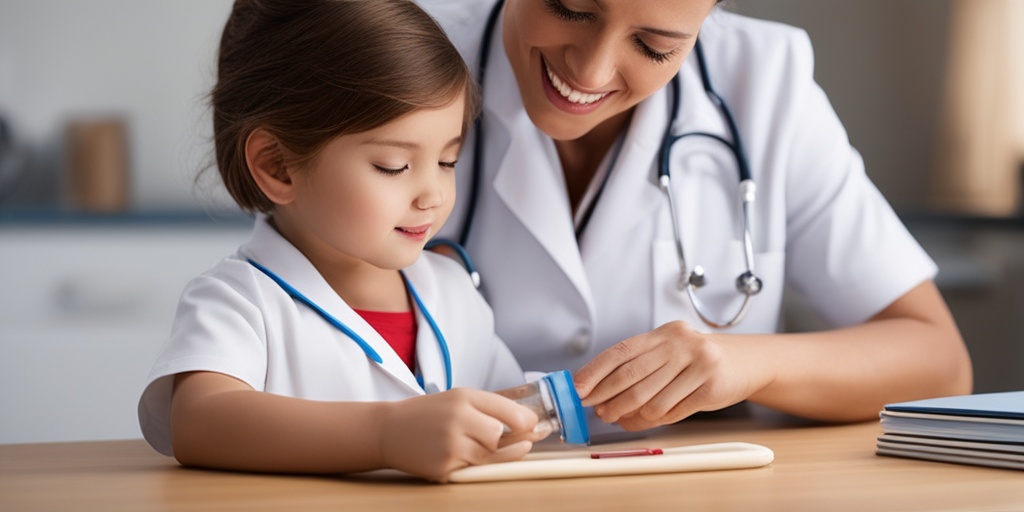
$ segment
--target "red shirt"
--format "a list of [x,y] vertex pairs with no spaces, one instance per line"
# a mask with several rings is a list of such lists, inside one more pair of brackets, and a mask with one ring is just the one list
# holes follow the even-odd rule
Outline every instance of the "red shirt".
[[417,329],[415,313],[411,310],[406,312],[386,312],[359,310],[354,310],[375,329],[392,348],[395,352],[410,369],[415,371],[415,352]]

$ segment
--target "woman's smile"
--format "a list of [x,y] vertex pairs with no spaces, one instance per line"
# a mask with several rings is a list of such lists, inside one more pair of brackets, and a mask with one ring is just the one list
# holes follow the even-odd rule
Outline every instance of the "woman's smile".
[[542,73],[541,77],[546,95],[551,103],[559,109],[567,113],[581,115],[589,113],[597,109],[603,102],[607,98],[613,94],[612,92],[596,93],[589,93],[577,90],[572,87],[551,69],[547,63],[542,57],[541,62]]

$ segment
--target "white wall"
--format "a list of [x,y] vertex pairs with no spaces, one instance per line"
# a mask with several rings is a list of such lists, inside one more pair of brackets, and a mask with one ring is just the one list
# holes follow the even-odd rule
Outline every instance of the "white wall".
[[[68,116],[121,113],[129,119],[135,209],[181,209],[196,205],[191,179],[210,157],[209,122],[204,96],[212,85],[217,40],[232,1],[228,0],[0,0],[0,111],[43,157],[43,169],[33,169],[38,174],[52,171],[59,162],[59,137]],[[849,129],[852,141],[865,155],[869,174],[897,207],[918,208],[930,168],[946,44],[947,0],[729,0],[725,5],[740,12],[795,24],[807,29],[817,50],[817,75]],[[213,201],[230,205],[223,193],[216,193]]]
[[927,210],[927,192],[936,158],[936,144],[949,41],[948,33],[950,0],[727,0],[728,7],[743,14],[780,21],[803,28],[808,32],[815,50],[815,77],[825,90],[848,131],[852,144],[863,154],[868,174],[887,198],[901,211]]
[[65,123],[71,116],[124,115],[129,123],[134,202],[139,209],[179,209],[196,204],[191,183],[198,169],[210,158],[209,123],[204,96],[213,84],[216,48],[221,28],[230,9],[231,0],[1,0],[0,5],[0,115],[7,117],[22,140],[36,152],[48,152],[44,160],[59,160],[59,140]]

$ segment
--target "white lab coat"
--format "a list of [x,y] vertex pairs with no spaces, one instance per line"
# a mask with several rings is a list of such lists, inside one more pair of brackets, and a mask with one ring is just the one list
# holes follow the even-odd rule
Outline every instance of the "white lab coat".
[[[191,371],[210,371],[231,375],[259,391],[319,401],[392,401],[424,394],[424,389],[446,389],[446,370],[436,337],[421,312],[417,310],[416,362],[425,384],[421,388],[413,373],[381,336],[333,291],[313,265],[260,215],[251,237],[238,251],[185,286],[169,341],[155,364],[139,404],[140,425],[145,438],[157,450],[171,456],[170,429],[170,401],[174,374]],[[524,383],[523,372],[494,331],[492,313],[461,267],[449,258],[426,252],[418,261],[404,271],[446,339],[451,357],[452,386],[499,390]],[[268,268],[358,334],[384,359],[382,365],[372,361],[352,339],[330,324],[310,308],[292,298],[281,287],[246,260],[252,259]]]
[[[667,203],[656,182],[656,156],[669,116],[668,87],[639,104],[608,182],[579,245],[553,141],[533,127],[523,108],[515,80],[503,49],[500,20],[493,41],[484,91],[485,158],[480,196],[468,249],[482,275],[485,294],[495,312],[498,331],[525,369],[539,370],[577,369],[610,345],[678,318],[701,330],[711,330],[697,318],[686,296],[676,288],[679,274]],[[863,322],[922,281],[934,277],[936,268],[865,174],[864,167],[823,91],[813,80],[813,57],[809,39],[802,30],[715,10],[700,32],[713,84],[732,109],[745,142],[758,192],[753,224],[756,271],[765,282],[742,323],[728,332],[765,333],[780,330],[783,287],[801,295],[833,326]],[[672,153],[672,174],[688,263],[706,267],[708,283],[698,294],[721,320],[733,315],[742,300],[733,282],[744,269],[736,163],[724,146],[691,137]],[[493,1],[423,0],[418,2],[441,23],[475,74],[485,20]],[[682,103],[676,133],[703,131],[729,137],[723,119],[702,88],[694,54],[682,67]],[[462,225],[473,163],[473,133],[464,145],[459,165],[459,203],[443,234],[454,239]]]

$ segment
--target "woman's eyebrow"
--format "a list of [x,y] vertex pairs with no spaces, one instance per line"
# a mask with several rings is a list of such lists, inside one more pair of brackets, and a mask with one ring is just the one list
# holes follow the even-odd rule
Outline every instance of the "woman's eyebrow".
[[639,27],[640,31],[646,32],[654,35],[678,39],[690,39],[694,37],[693,34],[651,27]]
[[[650,27],[641,27],[637,27],[638,30],[655,35],[671,38],[680,39],[690,39],[694,37],[694,35],[690,33]],[[592,0],[596,7],[600,10],[607,10],[604,0]]]

